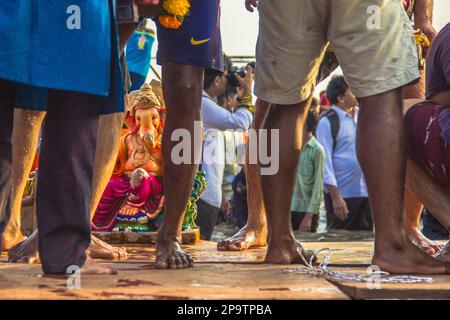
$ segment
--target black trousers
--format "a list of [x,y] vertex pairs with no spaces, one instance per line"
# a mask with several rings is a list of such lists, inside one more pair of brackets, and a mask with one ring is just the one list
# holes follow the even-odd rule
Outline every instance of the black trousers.
[[210,240],[215,226],[216,225],[220,208],[215,207],[209,204],[201,199],[199,199],[196,204],[197,206],[197,215],[196,224],[200,229],[200,233],[201,239],[206,240]]
[[[42,138],[36,199],[36,210],[39,233],[39,253],[44,273],[66,273],[68,267],[74,265],[81,267],[86,259],[86,251],[90,243],[90,201],[99,117],[103,98],[86,94],[62,91],[49,90],[47,114],[42,130]],[[0,86],[0,97],[14,97],[14,91],[11,86],[2,84]],[[0,139],[6,140],[3,134],[8,132],[2,128],[2,135]],[[13,114],[12,106],[7,108],[9,114]],[[12,115],[8,126],[12,129]],[[2,122],[5,108],[2,108]],[[7,192],[0,190],[2,194]]]
[[346,203],[349,211],[348,218],[345,220],[341,220],[336,217],[333,210],[332,200],[330,195],[324,192],[324,197],[326,210],[327,214],[327,228],[330,229],[361,230],[362,231],[373,231],[373,221],[369,202],[369,198],[365,197],[353,198],[343,198]]
[[1,237],[8,223],[11,213],[12,181],[12,134],[14,106],[15,86],[11,83],[0,79],[0,254],[2,250]]

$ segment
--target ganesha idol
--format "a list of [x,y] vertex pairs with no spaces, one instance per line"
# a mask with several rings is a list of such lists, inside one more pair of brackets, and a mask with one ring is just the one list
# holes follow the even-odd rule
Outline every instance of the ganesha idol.
[[146,83],[137,91],[131,92],[128,97],[130,109],[127,114],[126,122],[131,131],[122,136],[115,169],[111,178],[103,194],[92,221],[92,231],[117,231],[146,232],[151,231],[149,222],[157,218],[161,212],[164,204],[163,189],[163,161],[161,145],[165,110],[160,83],[152,82],[153,87]]

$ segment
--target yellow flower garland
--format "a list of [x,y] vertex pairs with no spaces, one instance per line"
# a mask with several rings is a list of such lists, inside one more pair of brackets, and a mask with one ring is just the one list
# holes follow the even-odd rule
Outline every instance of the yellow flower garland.
[[165,13],[159,16],[159,21],[161,24],[163,26],[170,29],[178,29],[182,24],[186,15],[188,14],[190,6],[189,0],[165,0],[162,2],[162,6],[165,12]]

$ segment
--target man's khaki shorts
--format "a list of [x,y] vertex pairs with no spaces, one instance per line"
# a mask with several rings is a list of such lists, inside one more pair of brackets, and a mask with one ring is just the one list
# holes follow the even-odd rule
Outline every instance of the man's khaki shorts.
[[257,47],[257,60],[255,86],[255,96],[271,103],[282,104],[296,104],[309,98],[313,92],[319,67],[328,44],[332,47],[343,70],[345,77],[355,96],[362,98],[389,91],[419,79],[417,52],[411,24],[403,7],[402,0],[260,0],[258,9],[260,16],[260,28]]

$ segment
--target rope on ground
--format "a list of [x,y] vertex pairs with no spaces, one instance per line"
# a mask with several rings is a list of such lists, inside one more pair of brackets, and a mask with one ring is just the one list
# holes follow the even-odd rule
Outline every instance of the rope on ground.
[[[324,248],[315,252],[307,262],[304,258],[305,267],[282,270],[286,273],[295,273],[310,274],[318,277],[322,277],[328,280],[364,282],[373,283],[415,283],[433,283],[433,278],[429,277],[422,277],[407,275],[400,275],[392,276],[387,272],[375,270],[370,268],[368,270],[369,272],[365,274],[361,274],[344,272],[334,271],[329,269],[328,266],[331,255],[331,250],[328,248]],[[328,252],[324,256],[324,261],[317,267],[313,267],[313,262],[320,252]]]

